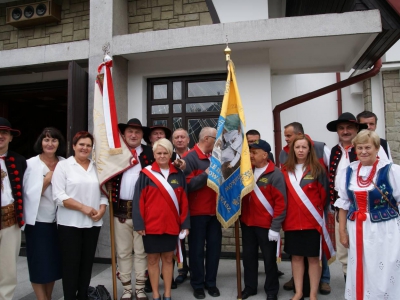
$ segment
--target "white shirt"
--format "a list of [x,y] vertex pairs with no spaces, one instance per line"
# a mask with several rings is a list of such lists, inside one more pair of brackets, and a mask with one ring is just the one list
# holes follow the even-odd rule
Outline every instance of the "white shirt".
[[263,174],[268,166],[268,163],[265,167],[259,168],[255,168],[254,171],[254,181],[257,182],[258,178]]
[[89,228],[95,226],[100,226],[104,223],[102,219],[96,222],[93,221],[90,217],[83,214],[82,212],[70,209],[64,207],[63,201],[71,198],[78,202],[98,210],[101,204],[109,205],[107,199],[101,192],[96,168],[91,160],[87,170],[77,163],[74,157],[72,156],[67,159],[58,163],[53,174],[52,180],[53,192],[53,198],[56,202],[58,206],[57,219],[57,223],[61,225],[82,228]]
[[[57,205],[53,199],[52,192],[52,185],[50,184],[46,189],[42,196],[43,181],[44,177],[49,171],[49,170],[45,163],[41,160],[39,155],[38,155],[27,160],[27,168],[25,172],[23,181],[24,217],[25,223],[31,225],[35,225],[35,221],[50,223],[54,222],[55,218]],[[58,157],[59,162],[60,161],[65,159],[62,157]]]
[[295,166],[295,170],[294,174],[295,172],[296,181],[300,183],[301,180],[303,176],[304,172],[304,164],[296,164]]
[[391,155],[390,149],[389,147],[389,143],[387,143],[387,148],[389,155],[389,157],[386,153],[383,147],[381,146],[380,146],[377,156],[378,156],[380,160],[387,160],[391,162],[393,162]]
[[162,174],[166,180],[167,178],[168,180],[169,173],[169,169],[160,169]]
[[340,144],[338,144],[342,152],[342,155],[340,160],[339,161],[336,173],[335,182],[335,190],[338,191],[338,186],[340,181],[340,177],[342,173],[341,170],[346,169],[350,164],[350,156],[349,154],[352,148],[353,147],[349,147],[347,150],[347,154],[346,156],[346,151],[344,147]]
[[[122,177],[120,189],[120,199],[127,200],[132,200],[134,195],[134,189],[139,176],[142,169],[140,162],[140,161],[137,162],[139,163],[124,172]],[[141,146],[137,146],[139,147],[135,148],[137,155],[138,159],[139,160],[139,157],[143,150]]]
[[[14,203],[14,200],[10,183],[7,170],[4,159],[0,159],[1,177],[1,206],[3,207],[8,205]],[[5,157],[6,155],[7,154],[3,155]]]

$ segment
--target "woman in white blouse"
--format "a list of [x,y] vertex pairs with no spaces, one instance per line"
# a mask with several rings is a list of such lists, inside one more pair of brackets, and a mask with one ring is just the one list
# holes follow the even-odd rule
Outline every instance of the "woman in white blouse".
[[81,131],[76,134],[73,139],[73,147],[75,154],[67,159],[58,163],[53,175],[52,181],[53,189],[53,198],[56,202],[58,206],[57,217],[58,229],[62,258],[62,272],[64,300],[87,299],[87,290],[90,282],[92,267],[100,229],[103,222],[102,218],[105,212],[108,202],[106,197],[101,192],[96,169],[93,162],[89,158],[93,145],[93,137],[89,132]]
[[347,248],[349,248],[347,277],[346,282],[345,299],[359,300],[366,299],[398,299],[400,292],[400,220],[398,207],[400,200],[400,166],[385,160],[379,160],[377,156],[380,146],[380,138],[374,131],[362,130],[352,141],[359,160],[352,163],[339,174],[338,198],[334,205],[340,208],[339,219],[340,242]]
[[24,175],[23,188],[24,209],[26,246],[29,274],[31,283],[37,298],[43,300],[50,300],[55,281],[61,279],[61,260],[57,230],[56,217],[56,205],[52,197],[52,188],[51,181],[54,169],[59,161],[64,160],[60,155],[65,154],[65,141],[60,131],[52,127],[47,127],[42,132],[34,144],[34,151],[41,154],[31,158],[27,162],[27,168]]

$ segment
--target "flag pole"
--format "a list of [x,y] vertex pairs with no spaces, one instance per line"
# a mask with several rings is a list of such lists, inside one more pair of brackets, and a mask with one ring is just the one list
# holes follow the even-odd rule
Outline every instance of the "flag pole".
[[[235,222],[235,238],[236,258],[236,264],[237,284],[237,298],[238,300],[242,300],[241,281],[241,275],[240,254],[240,250],[239,229],[239,221],[238,218]],[[229,65],[231,50],[228,45],[228,38],[226,35],[226,47],[224,51],[226,58],[227,67],[229,73]]]
[[108,190],[109,198],[109,207],[110,227],[111,247],[111,256],[112,268],[113,288],[113,298],[114,300],[118,300],[117,293],[116,269],[116,260],[115,245],[115,241],[114,220],[113,208],[112,195],[112,189]]

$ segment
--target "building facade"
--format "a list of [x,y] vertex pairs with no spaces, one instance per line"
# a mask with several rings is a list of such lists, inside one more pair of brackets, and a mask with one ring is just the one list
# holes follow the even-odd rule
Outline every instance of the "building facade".
[[[297,96],[336,82],[335,72],[341,72],[342,80],[352,75],[352,68],[360,70],[371,66],[379,55],[392,46],[378,41],[387,40],[394,42],[400,37],[400,25],[395,22],[399,16],[395,7],[379,7],[385,0],[372,0],[378,7],[361,7],[362,1],[348,1],[338,10],[320,6],[320,10],[313,13],[299,9],[301,0],[127,0],[111,1],[89,0],[53,0],[50,5],[57,5],[60,10],[60,20],[22,27],[16,23],[8,24],[12,17],[6,8],[46,2],[30,0],[6,1],[0,5],[0,115],[8,117],[14,126],[22,130],[24,136],[13,146],[28,157],[33,155],[31,148],[38,133],[43,127],[51,125],[60,128],[70,141],[75,131],[92,128],[92,115],[94,86],[98,66],[104,57],[103,46],[108,43],[113,60],[113,74],[119,122],[124,122],[136,116],[146,125],[162,124],[171,128],[183,127],[189,130],[192,145],[196,140],[199,132],[203,126],[215,126],[224,91],[226,76],[226,63],[223,51],[229,41],[246,118],[246,129],[256,129],[274,147],[273,107]],[[343,89],[343,110],[356,114],[363,109],[372,107],[379,117],[378,133],[388,139],[396,162],[400,163],[399,142],[399,57],[389,51],[381,73],[370,80]],[[282,125],[295,121],[301,122],[311,136],[332,146],[337,143],[336,135],[325,131],[326,124],[337,117],[337,100],[334,92],[282,112]],[[107,219],[100,238],[97,257],[109,257],[109,235]],[[233,252],[233,232],[225,230],[223,252]],[[390,26],[385,23],[388,17],[392,21]],[[389,33],[391,38],[382,39]]]

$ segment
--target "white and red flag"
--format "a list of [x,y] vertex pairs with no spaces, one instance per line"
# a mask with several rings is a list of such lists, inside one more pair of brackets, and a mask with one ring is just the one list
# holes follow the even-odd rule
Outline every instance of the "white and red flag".
[[107,196],[107,191],[105,184],[108,180],[124,171],[130,167],[132,156],[131,152],[125,143],[118,129],[118,122],[112,77],[112,60],[110,56],[106,55],[103,62],[98,68],[98,75],[96,79],[94,95],[94,101],[93,116],[95,144],[94,151],[94,160],[96,164],[101,189]]

